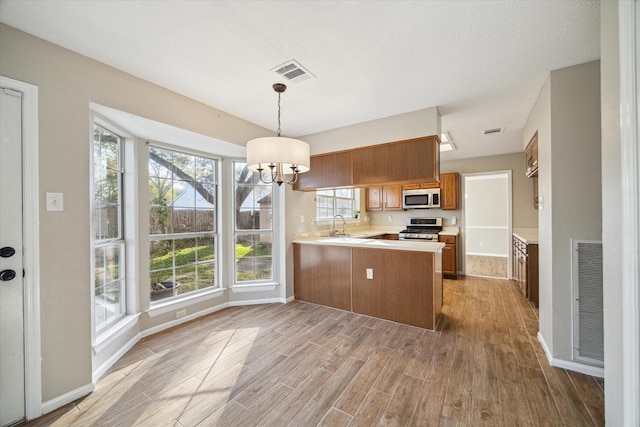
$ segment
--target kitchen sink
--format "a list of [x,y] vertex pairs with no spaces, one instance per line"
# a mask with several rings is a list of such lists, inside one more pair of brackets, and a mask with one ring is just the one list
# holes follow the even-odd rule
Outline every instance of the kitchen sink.
[[383,234],[375,235],[367,237],[369,239],[388,240],[399,240],[399,236],[398,233],[385,233]]

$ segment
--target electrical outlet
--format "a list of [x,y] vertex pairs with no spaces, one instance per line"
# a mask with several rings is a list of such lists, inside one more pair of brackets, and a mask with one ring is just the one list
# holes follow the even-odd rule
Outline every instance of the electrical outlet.
[[304,215],[301,215],[300,219],[300,223],[303,224],[305,223],[305,220]]
[[366,278],[370,280],[374,279],[373,278],[373,269],[371,268],[367,268],[366,271]]
[[479,244],[480,247],[483,247],[484,246],[484,242],[482,241],[480,241]]
[[392,215],[389,215],[388,218],[388,222],[392,222],[393,218]]
[[186,309],[181,310],[177,311],[176,310],[175,316],[176,314],[176,319],[178,319],[186,316]]

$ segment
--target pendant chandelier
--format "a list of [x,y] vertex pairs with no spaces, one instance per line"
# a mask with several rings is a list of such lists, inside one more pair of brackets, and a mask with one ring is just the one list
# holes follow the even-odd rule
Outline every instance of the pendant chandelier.
[[246,144],[247,168],[253,171],[259,172],[261,181],[268,184],[276,182],[279,186],[284,182],[291,185],[297,181],[298,174],[310,171],[310,148],[306,142],[296,139],[281,136],[280,111],[280,101],[281,95],[286,89],[286,85],[277,82],[272,88],[278,93],[278,121],[277,136],[252,139]]

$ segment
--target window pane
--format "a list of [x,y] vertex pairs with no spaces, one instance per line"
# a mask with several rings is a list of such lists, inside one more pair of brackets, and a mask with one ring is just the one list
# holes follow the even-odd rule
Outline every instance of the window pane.
[[199,209],[195,211],[195,227],[194,231],[199,232],[208,232],[215,231],[215,210],[211,209]]
[[[151,300],[156,301],[188,293],[216,285],[215,273],[215,234],[217,181],[216,174],[217,164],[216,160],[168,150],[150,148],[149,159],[150,181],[150,235],[163,235],[162,240],[150,239],[150,262]],[[183,233],[202,234],[202,237],[178,238]]]
[[249,234],[237,235],[236,240],[236,255],[237,259],[236,268],[236,280],[239,282],[261,280],[272,279],[272,233],[259,233],[255,234]]
[[104,329],[124,315],[126,307],[125,304],[125,283],[123,275],[122,260],[123,243],[120,242],[113,245],[95,248],[94,295],[94,311],[96,332],[99,332]]
[[93,249],[94,262],[93,279],[94,320],[95,332],[99,333],[120,319],[126,312],[125,278],[123,264],[125,247],[123,239],[122,206],[122,181],[121,158],[123,139],[106,129],[94,124],[92,175],[92,185],[94,190],[92,203]]

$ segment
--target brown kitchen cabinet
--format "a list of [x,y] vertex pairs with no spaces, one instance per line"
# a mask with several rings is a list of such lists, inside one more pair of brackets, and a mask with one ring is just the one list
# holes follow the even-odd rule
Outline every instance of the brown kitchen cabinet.
[[[353,312],[429,329],[435,329],[442,307],[442,295],[441,278],[434,273],[435,254],[431,252],[408,252],[402,251],[352,248],[352,280]],[[371,278],[367,279],[367,270],[371,270],[372,274]]]
[[353,182],[352,175],[352,155],[351,151],[343,151],[311,156],[310,163],[310,170],[305,173],[299,174],[297,182],[293,186],[293,190],[314,190],[322,188],[344,187],[351,186]]
[[459,175],[456,171],[452,173],[444,173],[440,175],[440,186],[441,192],[440,196],[441,208],[443,210],[458,210],[459,202]]
[[449,278],[456,279],[458,278],[457,257],[457,236],[439,235],[439,242],[445,243],[442,254],[442,265],[443,273],[444,277]]
[[537,176],[538,170],[538,133],[536,132],[528,144],[525,150],[526,158],[526,176],[529,177]]
[[403,185],[389,185],[387,186],[366,187],[365,194],[365,206],[367,211],[395,211],[402,210],[402,195]]
[[355,186],[364,186],[379,185],[388,183],[417,182],[439,182],[439,139],[436,135],[353,149],[353,174]]
[[514,234],[512,237],[512,267],[514,279],[520,290],[533,306],[538,307],[539,303],[539,295],[538,291],[539,287],[538,260],[538,243],[528,243]]
[[351,248],[345,247],[314,245],[304,245],[294,243],[294,294],[296,299],[346,310],[351,310]]

